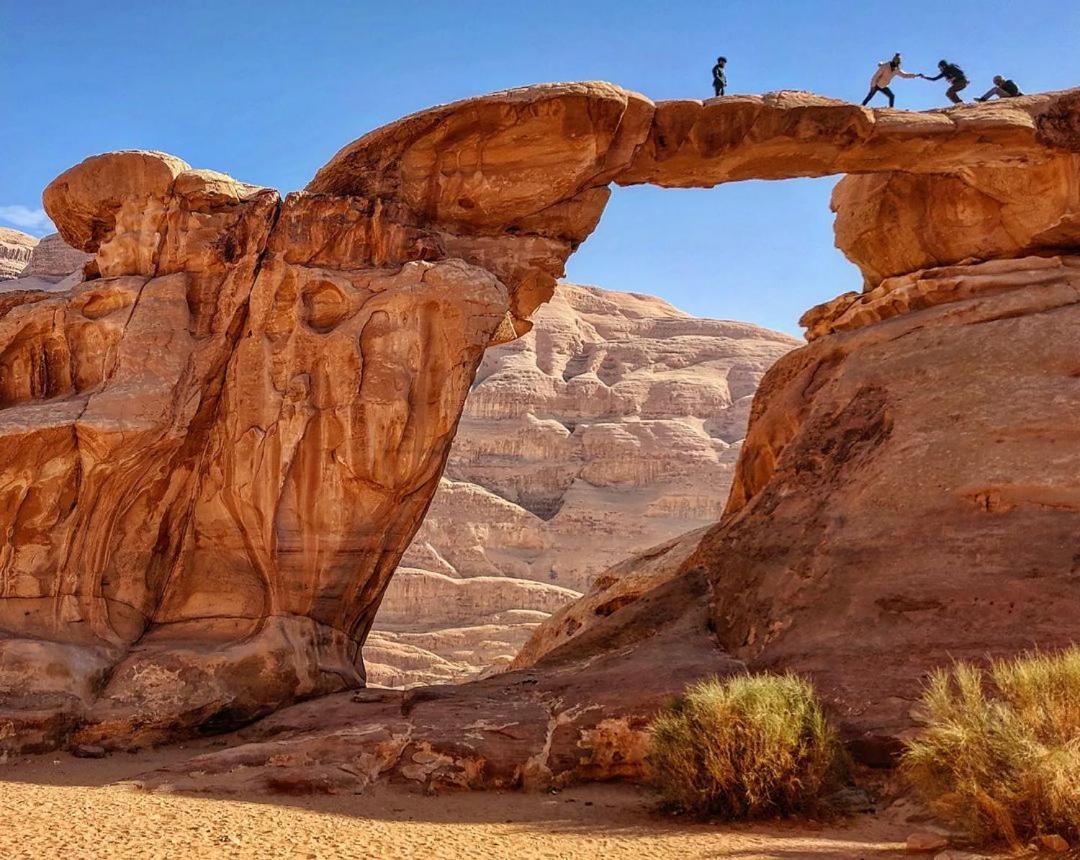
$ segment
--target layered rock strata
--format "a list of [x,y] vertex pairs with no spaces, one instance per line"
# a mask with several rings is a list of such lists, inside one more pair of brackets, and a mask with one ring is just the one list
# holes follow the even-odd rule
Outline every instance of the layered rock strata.
[[636,603],[644,596],[680,576],[684,564],[697,548],[707,529],[696,529],[616,564],[597,577],[586,594],[579,599],[561,608],[533,630],[532,634],[511,662],[509,669],[520,669],[534,666],[548,654],[587,632],[623,607]]
[[[120,747],[232,727],[293,701],[362,683],[359,653],[389,579],[434,493],[474,374],[486,347],[524,334],[571,252],[596,225],[611,181],[687,185],[841,172],[930,174],[929,184],[992,170],[999,185],[1034,187],[1033,177],[1080,152],[1080,100],[1074,91],[919,115],[869,110],[797,94],[661,105],[606,84],[570,84],[516,90],[423,112],[368,135],[335,156],[303,193],[279,196],[159,153],[130,152],[94,157],[63,174],[46,189],[44,205],[67,243],[96,256],[74,287],[54,293],[8,284],[0,308],[0,742],[7,748],[49,747],[72,737]],[[636,736],[651,708],[689,678],[751,666],[788,666],[814,673],[850,727],[870,733],[897,727],[907,690],[946,655],[1001,653],[1076,639],[1080,629],[1056,608],[1075,600],[1076,447],[1070,433],[1078,375],[1068,359],[1080,293],[1072,277],[1031,285],[1026,273],[1049,259],[1071,272],[1078,238],[1071,194],[1026,209],[1013,244],[991,243],[915,181],[904,204],[956,229],[933,249],[935,267],[969,266],[980,253],[1014,261],[1016,284],[954,289],[925,274],[915,293],[935,301],[824,335],[782,360],[761,383],[725,517],[676,577],[547,654],[532,677],[514,673],[446,693],[415,692],[399,702],[411,765],[443,764],[458,784],[519,785],[533,769],[554,779],[626,774],[630,746],[606,744],[620,716],[632,715]],[[328,710],[301,705],[326,731],[281,716],[288,744],[331,743],[344,730]],[[461,731],[464,713],[482,737],[531,732],[507,761]],[[873,289],[894,260],[848,245]],[[438,713],[418,709],[438,697]]]
[[93,255],[80,251],[66,243],[57,232],[41,238],[33,248],[27,264],[20,274],[21,278],[38,278],[55,283],[59,283],[74,273],[79,272],[86,263],[93,259]]
[[[716,521],[723,511],[755,388],[768,366],[797,343],[792,337],[748,324],[695,318],[654,297],[559,283],[552,299],[533,314],[533,330],[512,343],[489,349],[477,372],[438,493],[389,588],[364,653],[370,682],[392,686],[461,679],[507,665],[539,623],[591,586],[594,579],[627,555]],[[468,593],[468,611],[447,617],[446,608],[460,606]]]
[[31,254],[38,241],[35,237],[29,235],[13,229],[0,227],[0,281],[19,277],[29,263]]

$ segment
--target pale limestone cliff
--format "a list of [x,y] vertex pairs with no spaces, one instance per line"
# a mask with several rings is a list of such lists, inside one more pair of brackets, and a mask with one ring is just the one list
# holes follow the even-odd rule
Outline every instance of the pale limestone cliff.
[[[724,507],[755,387],[771,363],[798,344],[794,338],[750,324],[695,318],[654,297],[560,283],[552,299],[533,314],[533,330],[512,343],[489,350],[478,370],[439,491],[403,562],[408,577],[392,580],[375,626],[381,637],[365,649],[370,682],[392,685],[460,679],[506,665],[544,617],[588,588],[596,576],[626,556],[718,519]],[[468,617],[457,617],[444,637],[441,604],[455,601],[457,583],[480,577],[490,583]],[[504,594],[516,595],[522,614],[498,620],[492,617],[507,608]],[[430,672],[424,673],[417,635],[430,645]],[[412,583],[429,571],[424,594]],[[388,602],[410,611],[389,613]],[[388,636],[398,642],[396,652],[386,647]]]
[[20,277],[30,260],[31,254],[38,241],[35,237],[10,228],[0,227],[0,280],[6,280]]

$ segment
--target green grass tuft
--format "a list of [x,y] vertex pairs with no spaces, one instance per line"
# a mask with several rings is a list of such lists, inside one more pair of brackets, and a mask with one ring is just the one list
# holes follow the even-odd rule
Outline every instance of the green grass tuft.
[[1080,648],[1074,647],[1056,655],[1034,654],[992,663],[988,671],[960,663],[951,670],[934,673],[922,697],[929,724],[923,735],[909,744],[902,761],[903,773],[937,813],[969,828],[976,837],[1018,845],[1039,835],[1057,834],[1074,843],[1080,839]]
[[820,806],[820,798],[843,784],[847,764],[836,733],[826,716],[810,683],[793,674],[768,675],[741,675],[722,681],[714,679],[696,684],[654,719],[648,760],[651,779],[668,807],[697,815],[741,819],[812,811]]

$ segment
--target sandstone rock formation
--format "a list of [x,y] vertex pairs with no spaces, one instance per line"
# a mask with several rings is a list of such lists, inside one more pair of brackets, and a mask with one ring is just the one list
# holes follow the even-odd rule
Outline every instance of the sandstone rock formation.
[[680,577],[651,592],[574,640],[572,648],[552,652],[527,671],[499,675],[462,685],[446,685],[402,691],[373,690],[337,694],[285,709],[242,732],[243,745],[188,760],[141,777],[143,788],[216,793],[278,792],[287,794],[356,793],[380,779],[431,791],[460,788],[545,788],[583,780],[642,779],[649,719],[656,709],[703,673],[725,675],[744,670],[744,665],[722,653],[708,627],[708,585],[703,575]]
[[[554,609],[566,605],[612,564],[693,528],[713,524],[722,514],[755,387],[768,366],[797,343],[793,338],[748,324],[695,318],[653,297],[560,283],[552,299],[533,314],[533,330],[516,341],[487,351],[469,396],[441,486],[387,593],[364,653],[369,681],[390,686],[462,679],[509,662],[534,629]],[[457,606],[468,584],[469,610],[447,618],[446,608]]]
[[24,279],[32,277],[57,282],[81,270],[86,263],[93,259],[93,255],[80,251],[66,243],[58,232],[41,238],[33,248],[28,263],[19,276]]
[[13,229],[0,227],[0,281],[11,279],[19,277],[28,264],[32,252],[38,240],[34,237]]
[[616,564],[596,578],[587,593],[579,599],[563,607],[535,628],[530,637],[510,664],[510,670],[532,667],[551,652],[586,632],[623,607],[637,602],[644,596],[680,576],[685,562],[696,550],[707,529],[702,528],[691,531]]
[[[285,198],[155,152],[122,152],[91,158],[57,178],[44,193],[45,206],[66,241],[95,255],[78,286],[54,293],[8,284],[0,308],[0,736],[4,748],[48,747],[72,737],[119,747],[232,727],[292,701],[361,684],[360,650],[390,577],[432,498],[483,349],[523,334],[530,314],[550,296],[565,259],[596,225],[611,181],[688,185],[838,172],[953,175],[1002,169],[995,182],[1037,187],[1029,177],[1080,150],[1080,94],[1068,92],[915,116],[790,95],[659,105],[606,84],[533,87],[433,109],[390,125],[341,150],[305,191]],[[677,576],[550,652],[527,673],[363,704],[377,719],[357,732],[361,712],[307,704],[264,729],[285,736],[252,754],[251,765],[351,756],[362,774],[377,753],[404,779],[486,785],[630,774],[640,765],[641,727],[652,707],[688,679],[749,666],[789,666],[815,674],[853,732],[895,731],[920,675],[943,659],[1076,640],[1075,585],[1077,372],[1070,358],[1079,300],[1071,195],[1028,210],[1012,247],[994,239],[990,264],[970,261],[987,247],[978,225],[941,213],[956,228],[930,271],[877,285],[874,253],[865,258],[871,310],[839,324],[853,304],[847,298],[815,313],[818,339],[779,362],[759,388],[726,515]],[[933,224],[943,197],[931,194],[905,201]],[[212,760],[183,772],[216,772]]]
[[1071,426],[1080,404],[1077,366],[1066,345],[1080,318],[1080,256],[1057,255],[1000,260],[932,270],[887,280],[878,289],[899,294],[887,313],[844,314],[845,325],[780,360],[761,385],[725,519],[704,540],[685,568],[707,570],[714,583],[713,622],[727,652],[757,667],[787,666],[812,675],[866,742],[897,738],[910,724],[909,707],[927,669],[957,659],[982,659],[1035,647],[1054,650],[1080,638],[1080,622],[1062,609],[1078,599],[1076,528],[1080,521],[1080,449]]
[[368,683],[395,688],[462,680],[508,663],[534,628],[556,610],[573,602],[580,594],[558,586],[502,576],[453,577],[431,571],[399,567],[386,592],[373,629],[364,646],[364,662]]
[[[459,184],[451,164],[441,174],[454,201],[448,207],[412,193],[417,156],[432,144],[424,122],[408,119],[375,133],[376,144],[343,152],[321,174],[350,177],[371,187],[304,191],[285,198],[157,152],[124,152],[94,157],[62,174],[45,190],[44,204],[66,241],[95,256],[79,286],[55,295],[12,286],[4,305],[0,441],[4,446],[0,612],[0,731],[9,747],[49,746],[77,727],[79,740],[112,744],[144,743],[252,719],[289,701],[363,683],[359,652],[388,581],[435,491],[464,400],[484,349],[529,327],[524,317],[549,295],[566,257],[597,222],[612,168],[622,167],[648,128],[651,103],[607,85],[567,85],[477,100],[448,120],[459,125],[439,157],[460,146],[459,170],[479,134],[488,172]],[[521,160],[522,130],[538,151]]]

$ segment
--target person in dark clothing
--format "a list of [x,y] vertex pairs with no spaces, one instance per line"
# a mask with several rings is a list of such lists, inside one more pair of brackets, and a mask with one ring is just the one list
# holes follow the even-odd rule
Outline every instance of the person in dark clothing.
[[910,79],[921,76],[902,70],[901,65],[902,59],[900,54],[896,53],[891,60],[880,63],[870,81],[870,89],[866,97],[862,102],[862,106],[866,106],[876,93],[881,92],[888,98],[890,108],[894,107],[895,96],[889,86],[893,78],[897,76]]
[[724,96],[727,81],[726,80],[725,69],[727,61],[725,57],[717,57],[717,61],[712,70],[714,92],[716,97]]
[[963,71],[956,65],[945,60],[938,62],[939,74],[933,77],[921,76],[928,81],[936,81],[944,78],[951,84],[946,92],[947,97],[955,104],[961,104],[963,100],[959,97],[958,93],[970,84]]
[[1018,86],[1011,79],[1007,79],[1002,76],[998,75],[993,78],[994,86],[981,97],[975,99],[979,102],[984,102],[996,95],[1000,98],[1011,98],[1023,95]]

